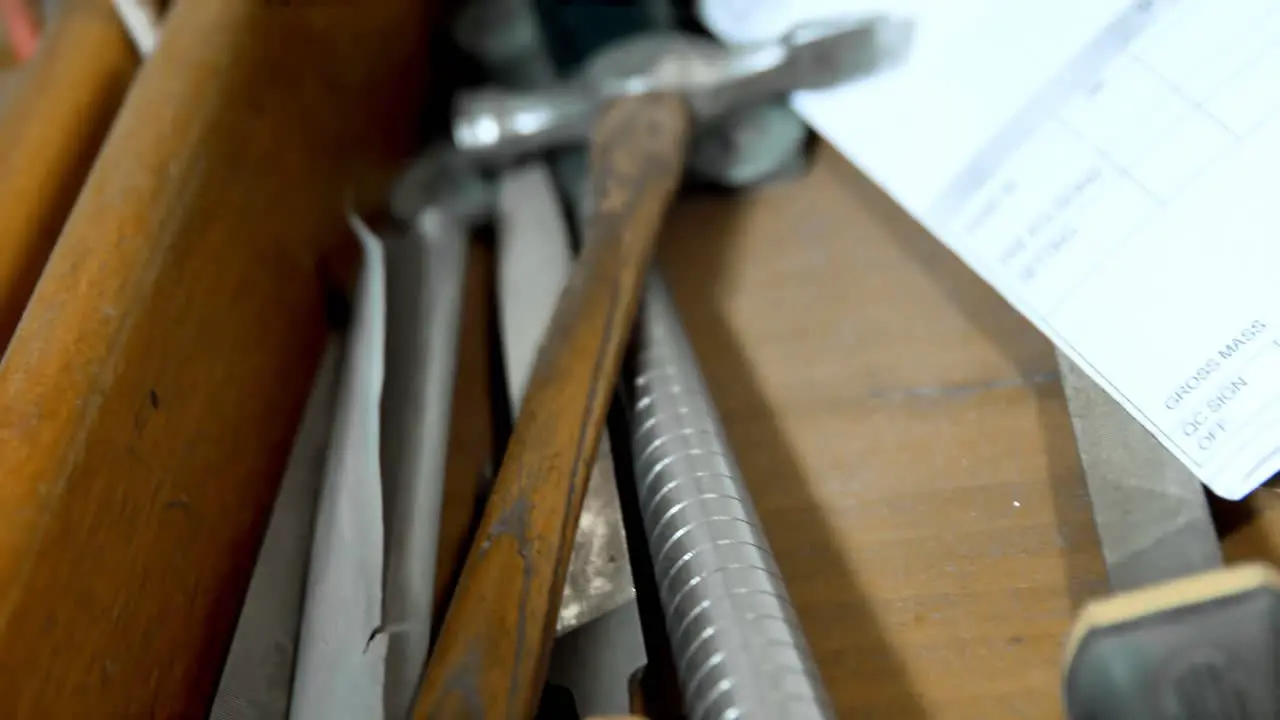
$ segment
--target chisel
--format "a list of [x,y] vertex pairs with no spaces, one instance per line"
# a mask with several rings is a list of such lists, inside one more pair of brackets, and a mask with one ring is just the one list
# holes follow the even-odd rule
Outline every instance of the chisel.
[[1064,702],[1069,716],[1076,720],[1164,720],[1280,718],[1280,705],[1274,687],[1280,649],[1273,626],[1280,617],[1280,578],[1271,567],[1255,564],[1223,568],[1221,550],[1203,487],[1195,476],[1069,359],[1058,357],[1110,584],[1115,594],[1090,601],[1082,611],[1068,641],[1064,669]]

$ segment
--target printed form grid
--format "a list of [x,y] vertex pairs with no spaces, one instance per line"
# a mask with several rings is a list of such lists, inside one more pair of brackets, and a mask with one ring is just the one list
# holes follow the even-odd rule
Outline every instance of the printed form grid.
[[[1266,0],[1222,4],[1206,0],[1187,0],[1172,4],[1165,14],[1105,67],[1096,82],[1057,109],[958,214],[961,241],[980,262],[1001,268],[997,274],[1013,279],[1012,291],[1050,327],[1057,311],[1069,307],[1073,293],[1086,286],[1094,269],[1213,163],[1240,145],[1243,139],[1270,120],[1280,101],[1280,8]],[[1232,434],[1222,442],[1197,448],[1204,436],[1165,433],[1200,467],[1257,434]],[[1257,377],[1280,375],[1280,352],[1269,342],[1253,349],[1237,368]],[[1250,393],[1260,404],[1231,424],[1245,426],[1276,410],[1266,406],[1264,393]]]
[[[1235,14],[1220,5],[1213,25],[1175,16],[1162,21],[1108,66],[1092,88],[1066,104],[1008,160],[1001,172],[960,212],[962,243],[1018,281],[1016,291],[1051,322],[1054,311],[1068,303],[1071,292],[1086,278],[1088,267],[1130,236],[1152,211],[1176,197],[1177,191],[1258,128],[1280,103],[1280,9],[1271,2],[1258,14],[1232,4]],[[1203,61],[1163,49],[1185,47],[1170,36],[1181,32],[1185,24],[1199,24]],[[1214,4],[1211,0],[1179,4],[1183,16]],[[993,197],[1016,201],[990,208]]]

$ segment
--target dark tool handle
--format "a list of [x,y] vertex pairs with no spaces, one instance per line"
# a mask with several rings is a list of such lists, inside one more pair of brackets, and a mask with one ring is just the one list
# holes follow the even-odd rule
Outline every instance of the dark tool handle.
[[690,118],[682,100],[674,95],[622,99],[606,109],[595,124],[591,146],[592,210],[583,251],[562,294],[536,362],[512,438],[420,690],[414,718],[532,718],[542,690],[565,574],[586,486],[655,244],[666,212],[681,179]]
[[1076,720],[1179,720],[1197,718],[1244,720],[1280,717],[1280,702],[1274,686],[1280,663],[1280,574],[1265,564],[1249,564],[1205,572],[1090,602],[1082,613],[1068,643],[1064,696],[1068,716]]

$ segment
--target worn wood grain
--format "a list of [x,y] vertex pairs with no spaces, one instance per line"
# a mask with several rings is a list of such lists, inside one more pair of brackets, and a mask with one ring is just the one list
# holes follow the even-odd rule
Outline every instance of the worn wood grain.
[[8,40],[4,33],[0,33],[0,72],[10,69],[16,62],[16,58],[14,58],[12,49],[9,44]]
[[621,100],[606,110],[594,128],[590,152],[592,206],[585,246],[561,297],[533,371],[524,402],[477,535],[428,667],[415,712],[415,718],[532,718],[542,689],[565,573],[584,493],[650,258],[670,201],[680,182],[690,119],[681,99],[672,95]]
[[171,9],[158,51],[139,73],[72,212],[0,368],[0,653],[0,718],[202,717],[207,708],[325,334],[324,297],[317,264],[327,248],[348,240],[343,219],[344,201],[384,182],[411,147],[432,2],[388,0],[351,7],[333,3],[270,3],[253,0],[184,0]]
[[[0,32],[0,72],[10,69],[17,61],[6,32]],[[4,22],[0,20],[0,25]]]
[[69,0],[56,23],[45,33],[37,53],[24,65],[22,77],[5,89],[6,97],[0,104],[0,197],[6,199],[0,205],[0,353],[8,343],[139,63],[136,54],[114,16],[110,0]]
[[[963,265],[829,147],[820,147],[813,172],[798,180],[729,197],[687,197],[677,204],[664,230],[663,266],[840,718],[1059,718],[1062,647],[1079,603],[1106,590],[1105,574],[1074,440],[1049,343]],[[1280,565],[1280,491],[1266,487],[1238,503],[1212,501],[1228,562],[1264,559]]]
[[829,147],[822,146],[807,177],[731,197],[683,197],[665,227],[661,263],[839,717],[893,720],[1059,718],[1061,648],[1078,602],[1107,588],[1091,512],[1050,345],[1029,324]]

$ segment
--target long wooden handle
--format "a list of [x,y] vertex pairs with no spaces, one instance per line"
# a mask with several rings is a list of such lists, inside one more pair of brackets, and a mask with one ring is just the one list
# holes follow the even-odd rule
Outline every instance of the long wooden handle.
[[139,62],[108,0],[77,0],[63,3],[64,9],[42,39],[42,50],[21,70],[27,76],[17,81],[0,112],[0,196],[6,200],[0,206],[0,353],[9,342],[137,68]]
[[[138,73],[74,204],[0,366],[0,718],[205,718],[214,693],[297,425],[326,338],[324,294],[317,269],[324,250],[351,237],[343,214],[344,200],[369,197],[410,151],[427,63],[425,41],[446,3],[390,0],[347,12],[323,3],[280,4],[258,0],[182,0],[165,16],[164,41]],[[107,35],[89,62],[121,62],[114,49],[130,52],[107,2],[85,0],[86,23],[102,23],[64,41]],[[68,132],[77,121],[98,124],[106,101],[79,97],[71,86],[47,103]],[[43,192],[67,191],[44,164],[29,193],[0,194],[6,216]],[[0,166],[27,153],[34,134],[0,137]],[[58,63],[80,64],[69,45]],[[105,98],[98,80],[79,87]],[[38,56],[62,43],[51,34]]]
[[680,181],[690,120],[682,100],[674,95],[617,101],[598,119],[591,146],[592,207],[585,246],[559,302],[536,363],[508,449],[424,679],[414,718],[532,718],[541,692],[568,561],[587,482],[653,249],[667,209]]

